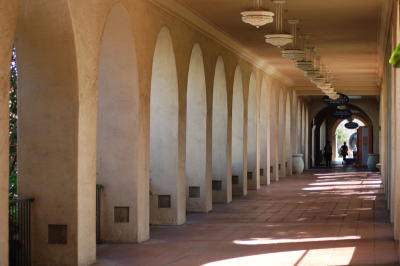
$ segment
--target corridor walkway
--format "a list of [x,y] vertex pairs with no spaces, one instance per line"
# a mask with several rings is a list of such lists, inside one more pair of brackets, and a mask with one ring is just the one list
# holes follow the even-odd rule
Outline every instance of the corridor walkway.
[[240,265],[248,266],[265,265],[319,265],[398,265],[397,246],[392,237],[392,228],[388,221],[388,214],[386,210],[381,182],[378,175],[364,172],[341,172],[339,168],[333,174],[319,169],[304,175],[285,178],[257,192],[250,192],[248,196],[243,198],[235,198],[232,204],[214,205],[214,212],[207,214],[190,214],[186,225],[170,227],[153,227],[151,231],[151,240],[141,244],[113,245],[101,245],[98,249],[98,265],[139,265],[143,266],[158,265],[183,265],[231,266]]

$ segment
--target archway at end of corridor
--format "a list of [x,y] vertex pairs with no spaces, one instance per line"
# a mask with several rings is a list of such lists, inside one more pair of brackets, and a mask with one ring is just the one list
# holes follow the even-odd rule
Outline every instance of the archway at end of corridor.
[[[366,165],[367,158],[369,153],[373,153],[374,149],[374,141],[373,131],[376,126],[368,114],[364,110],[357,106],[352,104],[348,104],[347,108],[352,111],[353,115],[350,119],[359,124],[359,128],[352,130],[347,130],[343,125],[350,121],[347,119],[337,119],[332,114],[336,108],[331,106],[326,107],[319,111],[313,118],[311,126],[312,134],[310,134],[311,142],[310,146],[312,151],[311,158],[311,167],[325,166],[326,162],[324,156],[324,152],[326,144],[329,142],[332,148],[332,158],[335,163],[342,163],[342,160],[339,155],[339,150],[346,140],[346,144],[350,144],[349,151],[350,157],[346,159],[345,164],[349,164],[361,167]],[[353,150],[356,151],[357,158],[353,158]]]
[[[333,152],[333,160],[339,160],[341,156],[340,151],[342,145],[346,144],[348,147],[348,154],[347,158],[350,160],[357,160],[358,144],[358,135],[357,133],[359,128],[353,129],[349,129],[345,127],[345,124],[349,122],[346,118],[343,120],[337,120],[332,128],[333,132],[332,131],[333,140],[332,144]],[[366,127],[365,123],[360,119],[354,117],[352,122],[356,123],[361,127]]]

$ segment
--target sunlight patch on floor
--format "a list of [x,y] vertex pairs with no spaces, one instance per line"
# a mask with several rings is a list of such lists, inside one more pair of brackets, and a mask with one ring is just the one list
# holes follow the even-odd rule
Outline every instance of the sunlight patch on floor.
[[342,190],[347,189],[347,190],[366,189],[374,189],[379,188],[382,186],[380,185],[349,185],[345,186],[338,187],[334,186],[316,187],[310,187],[304,188],[301,190],[308,191],[316,191],[333,190]]
[[314,249],[306,250],[298,250],[282,252],[278,252],[231,258],[208,263],[201,266],[265,266],[269,265],[274,266],[289,266],[312,265],[350,265],[356,247],[341,247],[339,248]]
[[342,237],[327,237],[309,238],[287,239],[283,239],[261,238],[253,238],[246,240],[234,240],[233,242],[234,244],[243,245],[261,245],[276,244],[297,243],[317,242],[332,241],[339,241],[354,240],[358,240],[362,238],[359,236],[344,236]]
[[300,261],[305,254],[307,250],[294,250],[296,251],[279,252],[263,254],[233,258],[212,262],[202,265],[205,266],[254,266],[277,265],[281,266],[288,265],[294,266]]

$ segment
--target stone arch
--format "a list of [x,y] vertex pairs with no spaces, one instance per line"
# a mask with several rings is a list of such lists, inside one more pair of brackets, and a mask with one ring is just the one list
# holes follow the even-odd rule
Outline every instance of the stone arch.
[[279,177],[285,177],[286,175],[286,156],[285,129],[286,123],[285,118],[285,109],[286,111],[285,104],[285,93],[286,93],[284,89],[280,88],[278,98],[278,123],[277,121],[278,129],[278,165]]
[[285,159],[286,167],[286,174],[288,175],[292,175],[292,156],[293,152],[292,147],[292,142],[291,144],[292,139],[291,135],[292,131],[292,123],[291,118],[292,120],[291,105],[291,96],[289,92],[288,91],[286,98],[285,109],[285,136],[286,156],[286,161]]
[[[332,147],[332,151],[333,157],[332,155],[332,160],[337,160],[338,158],[338,151],[337,146],[341,143],[337,143],[336,134],[336,132],[339,126],[344,121],[348,122],[347,121],[347,119],[337,119],[333,124],[330,131],[331,139],[329,140],[331,143]],[[353,114],[352,117],[354,119],[358,119],[361,124],[359,123],[360,128],[361,127],[369,127],[372,129],[373,125],[369,123],[369,118],[364,117],[363,115]],[[350,143],[348,142],[349,149],[351,150]],[[357,135],[357,131],[356,130],[355,134]],[[371,133],[372,130],[369,132]]]
[[150,105],[150,192],[151,196],[150,205],[150,224],[182,224],[185,220],[185,182],[184,178],[179,170],[179,148],[180,144],[179,137],[179,94],[177,72],[175,56],[172,39],[168,28],[163,27],[158,35],[153,60],[151,82]]
[[228,113],[227,90],[225,66],[222,57],[218,57],[216,64],[215,70],[213,92],[213,105],[212,128],[212,161],[213,183],[213,202],[230,202],[232,199],[232,189],[231,170],[229,166],[228,159]]
[[[312,147],[311,152],[311,157],[314,162],[313,166],[320,164],[322,160],[320,151],[323,150],[326,141],[329,140],[332,146],[332,154],[334,155],[333,159],[337,159],[335,155],[336,155],[335,144],[336,146],[336,139],[333,137],[337,127],[342,120],[333,118],[329,115],[337,108],[333,106],[320,105],[323,106],[312,113],[313,117],[311,117],[313,120],[313,130],[314,134],[309,138]],[[361,120],[365,125],[371,129],[371,134],[372,138],[377,137],[372,133],[376,130],[373,121],[368,113],[364,109],[354,104],[350,103],[346,105],[353,113],[353,117]],[[324,136],[321,135],[321,132],[325,132]]]
[[241,70],[239,66],[237,66],[235,71],[233,87],[232,112],[232,186],[234,195],[247,195],[247,181],[244,177],[244,104],[243,89],[242,74]]
[[248,102],[248,109],[247,116],[248,114],[247,125],[247,164],[248,174],[247,172],[248,187],[251,189],[259,189],[260,185],[259,164],[257,161],[258,157],[257,155],[258,135],[258,119],[259,121],[258,112],[258,105],[257,84],[256,76],[253,72],[250,77],[249,85]]
[[[149,224],[148,218],[144,215],[139,215],[135,213],[138,203],[137,193],[141,190],[137,186],[137,171],[139,155],[137,152],[138,148],[139,122],[139,92],[138,69],[135,48],[135,41],[133,37],[130,18],[126,9],[120,4],[115,4],[109,13],[103,33],[99,63],[97,102],[98,113],[97,118],[97,183],[103,185],[106,189],[102,199],[101,236],[103,241],[112,242],[138,242],[138,224]],[[114,218],[116,209],[121,206],[129,209],[127,218],[130,223],[115,223]]]
[[269,98],[269,125],[270,139],[269,144],[270,142],[269,150],[270,154],[270,179],[274,181],[279,181],[279,172],[278,170],[279,166],[278,147],[279,149],[278,136],[278,113],[279,93],[280,91],[275,82],[277,81],[271,80],[271,86]]
[[262,80],[260,92],[260,101],[259,105],[260,113],[260,127],[259,131],[260,137],[260,185],[270,185],[270,157],[269,146],[270,134],[269,129],[270,125],[269,110],[269,104],[268,100],[269,94],[269,84],[265,78]]
[[206,171],[206,158],[207,152],[206,148],[207,142],[207,101],[205,75],[203,57],[202,51],[199,45],[195,44],[193,48],[190,60],[188,76],[187,97],[186,144],[186,174],[188,181],[187,206],[188,211],[206,212],[212,209],[211,180]]

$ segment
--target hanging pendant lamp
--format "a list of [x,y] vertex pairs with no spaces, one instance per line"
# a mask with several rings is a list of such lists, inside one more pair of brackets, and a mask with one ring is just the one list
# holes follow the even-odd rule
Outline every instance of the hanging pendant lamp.
[[249,24],[258,28],[265,25],[273,22],[274,13],[270,11],[266,10],[262,8],[262,0],[254,0],[254,4],[255,8],[253,10],[249,10],[241,12],[243,22]]
[[[304,60],[305,54],[305,53],[302,47],[299,47],[303,45],[301,43],[299,46],[299,42],[297,34],[297,27],[299,23],[299,20],[289,20],[288,22],[291,27],[291,33],[293,37],[293,43],[292,47],[283,50],[282,53],[282,57],[291,60],[296,61],[300,61]],[[300,40],[303,41],[303,39]]]
[[283,6],[286,2],[286,0],[273,0],[273,2],[276,6],[276,33],[274,34],[269,34],[265,35],[265,42],[280,48],[293,42],[293,35],[289,34],[283,32]]
[[321,75],[320,68],[320,56],[314,56],[314,68],[311,70],[305,71],[305,76],[309,78],[312,81],[316,78],[320,76]]
[[314,64],[313,60],[314,54],[314,47],[306,47],[305,50],[305,56],[303,61],[297,61],[295,64],[296,67],[304,71],[310,71],[314,69]]

